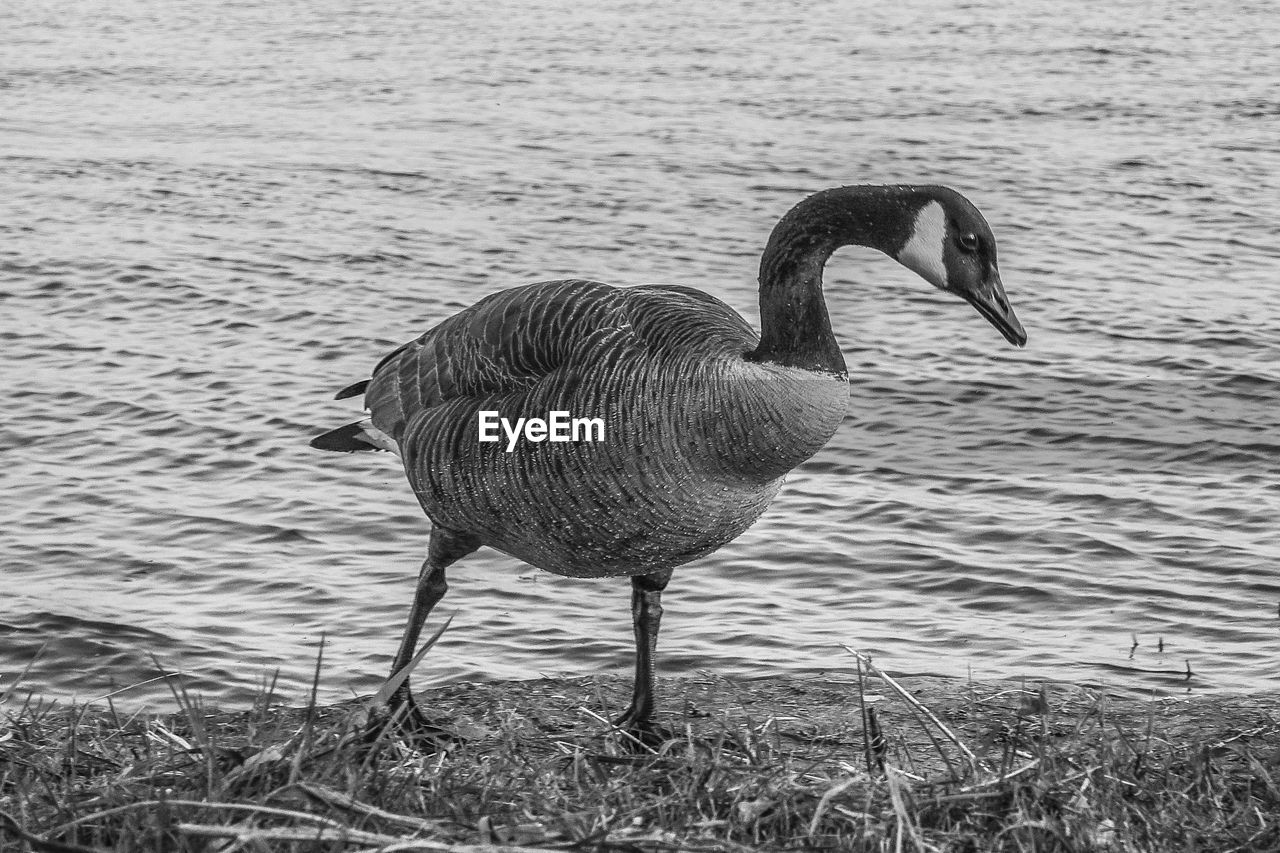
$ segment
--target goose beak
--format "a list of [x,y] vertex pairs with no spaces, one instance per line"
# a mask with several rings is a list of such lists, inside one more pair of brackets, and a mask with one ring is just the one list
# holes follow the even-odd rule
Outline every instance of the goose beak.
[[1019,347],[1024,346],[1027,340],[1027,334],[1008,301],[998,273],[993,269],[989,276],[973,290],[960,294],[1011,343]]

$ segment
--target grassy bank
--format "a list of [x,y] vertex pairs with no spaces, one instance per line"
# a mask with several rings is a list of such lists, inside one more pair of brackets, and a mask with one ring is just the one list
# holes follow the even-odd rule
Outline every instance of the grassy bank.
[[[292,709],[273,706],[266,697],[253,709],[236,713],[209,712],[190,699],[180,714],[153,717],[55,705],[11,707],[0,723],[0,850],[357,851],[576,849],[597,851],[791,849],[998,851],[1174,850],[1269,851],[1280,849],[1280,708],[1273,697],[1118,700],[1079,688],[976,684],[939,679],[903,679],[904,691],[922,704],[918,708],[880,679],[731,681],[708,677],[660,682],[668,741],[655,751],[638,747],[602,720],[627,702],[628,681],[608,677],[448,686],[422,693],[422,704],[464,738],[444,751],[419,751],[390,738],[371,746],[358,735],[366,717],[360,704]],[[871,745],[863,735],[866,716],[873,717]]]

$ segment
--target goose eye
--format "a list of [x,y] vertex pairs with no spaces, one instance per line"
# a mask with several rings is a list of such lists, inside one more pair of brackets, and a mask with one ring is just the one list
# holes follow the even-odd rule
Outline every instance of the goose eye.
[[977,236],[972,233],[965,233],[958,237],[957,242],[958,246],[966,253],[976,253],[979,246],[979,241]]

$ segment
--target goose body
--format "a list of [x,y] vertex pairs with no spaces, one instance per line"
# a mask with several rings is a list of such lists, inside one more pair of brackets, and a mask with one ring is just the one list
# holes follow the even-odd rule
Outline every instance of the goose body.
[[[761,261],[761,334],[722,301],[685,286],[616,287],[583,279],[547,282],[505,290],[480,300],[383,358],[369,380],[349,387],[340,397],[364,392],[369,418],[318,437],[312,445],[327,450],[390,450],[400,455],[409,483],[433,525],[432,542],[394,670],[411,660],[422,622],[445,588],[444,567],[484,544],[548,571],[575,577],[632,576],[637,649],[636,687],[632,705],[619,721],[646,730],[652,717],[652,656],[660,613],[660,594],[674,568],[714,551],[743,532],[766,510],[788,471],[821,449],[845,417],[848,396],[845,366],[828,321],[821,283],[822,268],[833,250],[854,242],[883,250],[936,285],[969,301],[1013,343],[1021,345],[1026,337],[1006,301],[996,267],[994,238],[978,211],[961,195],[943,187],[843,187],[810,196],[778,222]],[[515,422],[556,412],[601,423],[595,440],[480,440],[482,412]],[[412,705],[405,686],[397,702]]]
[[[456,314],[399,351],[375,375],[365,392],[373,426],[400,447],[407,476],[427,515],[439,526],[479,537],[483,543],[550,572],[581,577],[647,574],[701,557],[736,537],[760,516],[780,486],[784,474],[824,445],[843,418],[848,394],[843,377],[742,360],[759,339],[737,313],[706,294],[679,287],[618,288],[589,281],[553,281],[497,293]],[[559,411],[604,422],[600,440],[572,442],[492,442],[478,441],[479,412],[496,412],[511,421]]]

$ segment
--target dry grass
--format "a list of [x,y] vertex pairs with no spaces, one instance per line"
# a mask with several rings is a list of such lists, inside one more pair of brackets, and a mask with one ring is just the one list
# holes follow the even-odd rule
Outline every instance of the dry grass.
[[[791,849],[941,851],[1280,850],[1280,728],[1273,705],[1257,699],[1124,702],[1079,689],[1029,690],[929,680],[907,680],[928,715],[874,676],[846,681],[798,680],[734,683],[712,677],[663,682],[664,723],[676,731],[660,751],[639,750],[602,720],[626,701],[626,682],[605,678],[448,686],[423,693],[422,702],[466,739],[444,752],[423,752],[389,738],[370,745],[360,736],[366,715],[361,704],[290,709],[273,706],[268,692],[249,712],[211,713],[181,691],[182,713],[160,716],[125,715],[113,709],[27,705],[0,717],[0,850],[77,851],[436,851],[566,849],[605,851]],[[879,733],[869,747],[862,733],[868,716]]]

